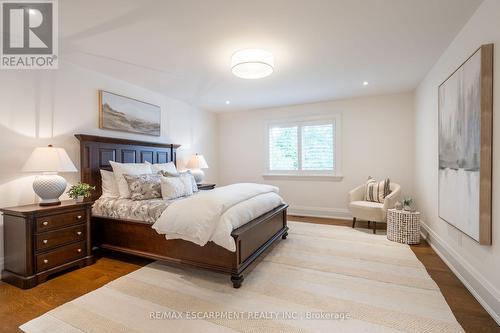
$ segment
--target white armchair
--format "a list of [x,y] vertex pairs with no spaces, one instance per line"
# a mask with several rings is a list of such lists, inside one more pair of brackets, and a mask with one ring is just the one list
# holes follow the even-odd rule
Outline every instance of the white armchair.
[[385,198],[384,203],[372,202],[364,200],[365,194],[365,184],[359,186],[349,192],[349,209],[353,217],[352,227],[354,228],[357,219],[367,220],[370,228],[370,222],[374,222],[373,234],[376,234],[376,223],[379,222],[386,223],[386,218],[387,210],[393,208],[395,204],[399,199],[401,190],[399,185],[395,183],[390,184],[391,193]]

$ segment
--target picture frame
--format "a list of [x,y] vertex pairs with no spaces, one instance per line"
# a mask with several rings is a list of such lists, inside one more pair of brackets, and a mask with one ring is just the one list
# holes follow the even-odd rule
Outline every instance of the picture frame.
[[438,207],[439,217],[482,245],[491,245],[492,213],[492,151],[493,121],[493,44],[486,44],[481,46],[444,81],[438,88],[438,148],[439,152],[438,177]]
[[153,104],[128,97],[103,90],[98,90],[99,110],[99,128],[104,129],[131,133],[154,136],[161,136],[161,107]]

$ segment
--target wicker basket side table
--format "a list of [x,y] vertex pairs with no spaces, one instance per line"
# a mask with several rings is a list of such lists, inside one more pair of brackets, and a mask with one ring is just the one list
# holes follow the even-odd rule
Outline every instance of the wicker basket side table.
[[393,209],[389,209],[387,215],[387,239],[397,242],[405,244],[420,244],[420,213]]

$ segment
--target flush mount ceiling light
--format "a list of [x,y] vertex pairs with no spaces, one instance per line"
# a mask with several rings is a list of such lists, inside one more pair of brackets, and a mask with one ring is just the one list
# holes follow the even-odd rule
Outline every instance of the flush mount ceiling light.
[[260,49],[244,49],[234,53],[231,60],[231,64],[232,72],[235,76],[246,79],[258,79],[266,77],[273,73],[274,68],[274,58],[271,52]]

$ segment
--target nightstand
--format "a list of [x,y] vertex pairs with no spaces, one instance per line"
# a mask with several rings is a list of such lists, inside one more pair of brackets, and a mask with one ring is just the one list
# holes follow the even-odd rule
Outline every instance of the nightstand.
[[0,209],[4,216],[3,220],[4,238],[4,269],[2,273],[2,280],[23,289],[28,289],[44,282],[50,275],[75,266],[82,267],[95,263],[91,252],[90,221],[92,202],[75,203],[72,199],[55,206],[40,206],[36,204]]
[[197,184],[198,189],[201,190],[211,190],[215,188],[216,186],[216,184],[202,183],[201,184]]

